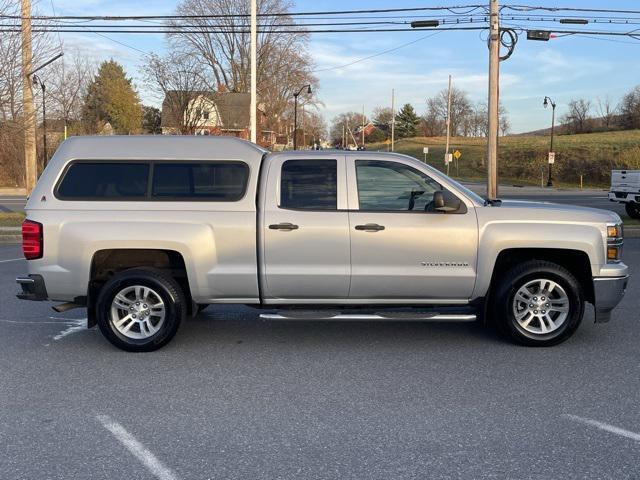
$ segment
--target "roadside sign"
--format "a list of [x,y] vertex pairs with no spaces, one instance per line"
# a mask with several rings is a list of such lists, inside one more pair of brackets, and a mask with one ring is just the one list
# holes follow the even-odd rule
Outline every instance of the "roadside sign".
[[555,152],[549,152],[548,157],[548,163],[550,164],[554,164],[555,162]]
[[453,161],[453,154],[445,154],[445,165],[447,165]]
[[429,148],[427,147],[423,147],[423,154],[425,154],[425,155],[429,153]]
[[457,160],[462,156],[462,154],[459,150],[455,150],[453,153],[453,157]]

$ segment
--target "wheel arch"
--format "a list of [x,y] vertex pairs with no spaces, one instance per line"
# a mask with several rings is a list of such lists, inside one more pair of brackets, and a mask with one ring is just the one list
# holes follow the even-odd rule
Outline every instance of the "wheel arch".
[[545,248],[508,248],[499,252],[496,258],[493,268],[487,297],[491,297],[491,292],[495,287],[499,278],[512,268],[517,265],[529,260],[538,260],[551,262],[561,266],[566,269],[574,275],[578,281],[583,291],[585,298],[588,302],[593,304],[595,299],[591,267],[589,256],[586,252],[575,249]]
[[89,283],[87,293],[88,327],[96,324],[97,320],[95,305],[101,287],[112,277],[120,272],[134,268],[150,268],[164,271],[177,281],[182,289],[187,300],[187,306],[190,307],[192,297],[187,268],[183,254],[177,250],[165,249],[131,248],[108,248],[95,251],[91,259],[89,275]]

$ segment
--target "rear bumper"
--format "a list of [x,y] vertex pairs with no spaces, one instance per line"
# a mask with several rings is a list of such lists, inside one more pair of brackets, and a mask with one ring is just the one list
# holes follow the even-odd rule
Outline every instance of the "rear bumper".
[[611,318],[611,312],[619,303],[622,300],[628,284],[629,274],[621,277],[597,277],[593,279],[595,299],[594,305],[595,311],[595,319],[596,323],[607,323]]
[[16,278],[16,282],[21,286],[22,291],[16,295],[20,299],[24,300],[43,301],[48,299],[45,283],[43,278],[41,275],[33,274]]

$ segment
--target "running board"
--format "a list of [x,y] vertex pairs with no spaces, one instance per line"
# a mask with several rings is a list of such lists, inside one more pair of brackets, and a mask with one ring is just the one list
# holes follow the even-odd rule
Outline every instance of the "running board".
[[431,322],[472,322],[476,320],[476,315],[470,314],[444,314],[433,312],[407,313],[408,312],[386,313],[351,313],[311,312],[286,311],[288,312],[268,313],[264,313],[260,314],[260,318],[266,320],[278,320],[343,321],[408,321]]

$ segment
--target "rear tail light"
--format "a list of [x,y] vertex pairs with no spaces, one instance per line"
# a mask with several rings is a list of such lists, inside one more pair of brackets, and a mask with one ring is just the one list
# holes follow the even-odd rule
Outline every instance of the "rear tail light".
[[28,260],[30,260],[42,258],[43,254],[43,228],[41,223],[29,220],[25,220],[22,224],[22,246],[24,257]]

